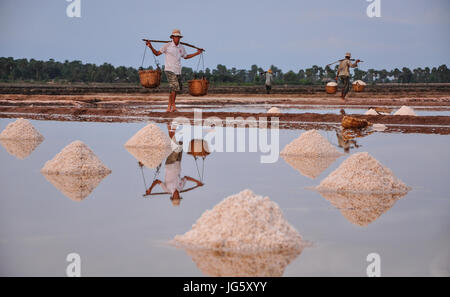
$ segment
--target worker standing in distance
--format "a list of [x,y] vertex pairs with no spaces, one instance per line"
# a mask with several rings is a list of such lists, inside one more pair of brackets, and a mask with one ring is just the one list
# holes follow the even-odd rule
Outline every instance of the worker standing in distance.
[[150,48],[155,56],[158,56],[164,53],[165,55],[165,74],[168,80],[170,93],[168,107],[166,111],[169,112],[173,112],[177,111],[175,103],[176,96],[182,89],[181,68],[182,70],[181,61],[180,62],[182,56],[185,59],[189,59],[194,57],[202,53],[204,51],[200,49],[195,53],[188,55],[183,45],[180,44],[180,39],[183,37],[179,29],[174,29],[170,37],[172,41],[163,45],[159,52],[154,49],[150,41],[146,41],[146,45]]
[[345,101],[345,98],[350,88],[350,68],[355,68],[359,65],[357,64],[361,61],[359,59],[354,62],[356,63],[352,63],[350,59],[351,57],[351,53],[346,53],[345,58],[345,59],[340,62],[338,69],[336,79],[336,83],[338,80],[338,76],[343,84],[343,88],[341,92],[341,99]]
[[266,80],[265,81],[266,93],[269,95],[272,87],[273,77],[272,71],[270,68],[266,73],[265,71],[265,76]]

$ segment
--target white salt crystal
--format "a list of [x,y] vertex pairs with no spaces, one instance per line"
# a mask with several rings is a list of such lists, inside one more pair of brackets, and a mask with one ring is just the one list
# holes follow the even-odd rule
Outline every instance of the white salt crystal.
[[363,114],[367,115],[379,115],[377,111],[373,109],[370,109]]
[[338,157],[342,155],[336,148],[332,145],[316,130],[310,130],[303,133],[296,139],[287,145],[285,147],[281,152],[280,155],[307,156],[310,157]]
[[149,124],[140,130],[132,137],[125,143],[125,147],[154,147],[169,146],[171,145],[171,141],[168,135],[163,132],[159,127],[154,124]]
[[272,113],[277,114],[281,113],[280,109],[276,107],[274,107],[270,108],[267,112],[268,113]]
[[8,139],[19,140],[26,139],[28,140],[32,139],[34,140],[39,139],[43,140],[44,138],[34,127],[28,120],[22,118],[18,118],[15,122],[9,123],[5,129],[0,134],[0,139]]
[[300,235],[285,219],[279,206],[268,198],[256,195],[251,190],[245,190],[237,194],[228,197],[218,204],[211,210],[206,210],[193,226],[191,230],[182,235],[175,236],[173,243],[188,247],[218,250],[237,251],[268,251],[291,250],[300,250],[302,247],[302,239]]
[[401,108],[394,113],[394,115],[402,115],[417,116],[413,109],[407,106],[402,106]]
[[333,86],[331,87],[337,86],[339,85],[335,82],[329,82],[328,81],[327,86]]
[[316,189],[320,191],[354,192],[371,193],[403,193],[407,192],[411,189],[393,175],[392,171],[381,164],[374,158],[366,152],[359,153],[355,153],[347,159],[334,171],[330,175],[324,179]]
[[360,80],[357,80],[353,82],[353,84],[357,84],[361,85],[366,86],[366,83],[364,81]]

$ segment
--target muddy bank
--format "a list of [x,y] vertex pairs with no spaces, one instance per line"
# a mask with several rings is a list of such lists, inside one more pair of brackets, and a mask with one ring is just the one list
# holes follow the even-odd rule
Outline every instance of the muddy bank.
[[[0,83],[0,94],[53,95],[70,95],[93,94],[104,93],[137,94],[159,94],[168,92],[168,86],[164,84],[157,88],[153,89],[147,89],[137,84],[125,84],[121,83],[115,84],[51,84],[9,83]],[[368,85],[364,93],[358,93],[359,97],[382,96],[406,96],[441,95],[450,94],[450,84],[441,83],[443,84],[388,84]],[[326,95],[324,85],[275,85],[272,90],[272,94],[286,94],[316,96],[325,96],[332,97],[335,95]],[[211,94],[234,94],[261,95],[265,94],[265,89],[263,85],[245,86],[227,86],[211,84],[208,93]],[[183,93],[186,94],[188,89],[187,83],[184,83]]]
[[[107,122],[136,122],[152,120],[161,123],[169,123],[177,117],[188,119],[191,124],[198,124],[193,122],[194,116],[194,112],[179,112],[173,113],[149,111],[134,108],[115,108],[83,107],[79,108],[55,106],[48,105],[46,106],[0,106],[0,118],[15,118],[20,117],[39,120],[74,121]],[[388,124],[389,128],[386,132],[418,133],[429,133],[446,135],[450,134],[450,117],[444,116],[420,116],[364,115],[357,114],[352,116],[359,118],[365,119],[372,123]],[[333,130],[340,126],[342,115],[334,114],[302,113],[293,113],[289,114],[276,114],[271,116],[279,118],[279,128],[284,129],[304,129],[319,128],[327,130]],[[202,112],[202,120],[213,117],[218,120],[213,123],[216,125],[225,125],[225,119],[230,118],[240,121],[247,121],[246,126],[254,120],[263,120],[267,119],[268,127],[271,127],[272,118],[265,113],[223,112]]]

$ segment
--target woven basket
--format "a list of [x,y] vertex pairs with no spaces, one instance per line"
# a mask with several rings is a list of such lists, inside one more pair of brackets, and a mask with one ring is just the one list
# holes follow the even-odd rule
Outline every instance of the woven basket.
[[190,142],[188,154],[189,154],[195,157],[201,157],[205,158],[206,156],[210,154],[210,152],[208,144],[205,140],[201,139],[192,139]]
[[366,120],[362,119],[360,119],[348,116],[344,116],[341,123],[342,127],[347,128],[345,129],[358,128],[364,128],[372,124]]
[[155,70],[139,70],[139,74],[141,85],[146,88],[155,88],[159,86],[160,85],[161,77],[161,71],[162,70],[159,69]]
[[326,89],[326,93],[331,94],[335,94],[337,91],[337,86],[326,86],[325,89]]
[[201,79],[197,79],[191,80],[188,82],[189,86],[189,91],[190,95],[195,96],[203,96],[207,94],[208,89],[209,85],[209,81],[207,79],[203,78]]
[[353,91],[356,92],[363,92],[365,88],[365,85],[357,84],[353,84],[352,87]]

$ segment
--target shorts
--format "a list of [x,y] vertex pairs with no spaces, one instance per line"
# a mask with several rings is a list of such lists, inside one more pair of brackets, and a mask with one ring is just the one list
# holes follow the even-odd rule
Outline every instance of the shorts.
[[181,75],[177,75],[173,72],[169,71],[165,71],[166,76],[169,84],[169,88],[170,92],[180,92],[182,89],[182,84]]

